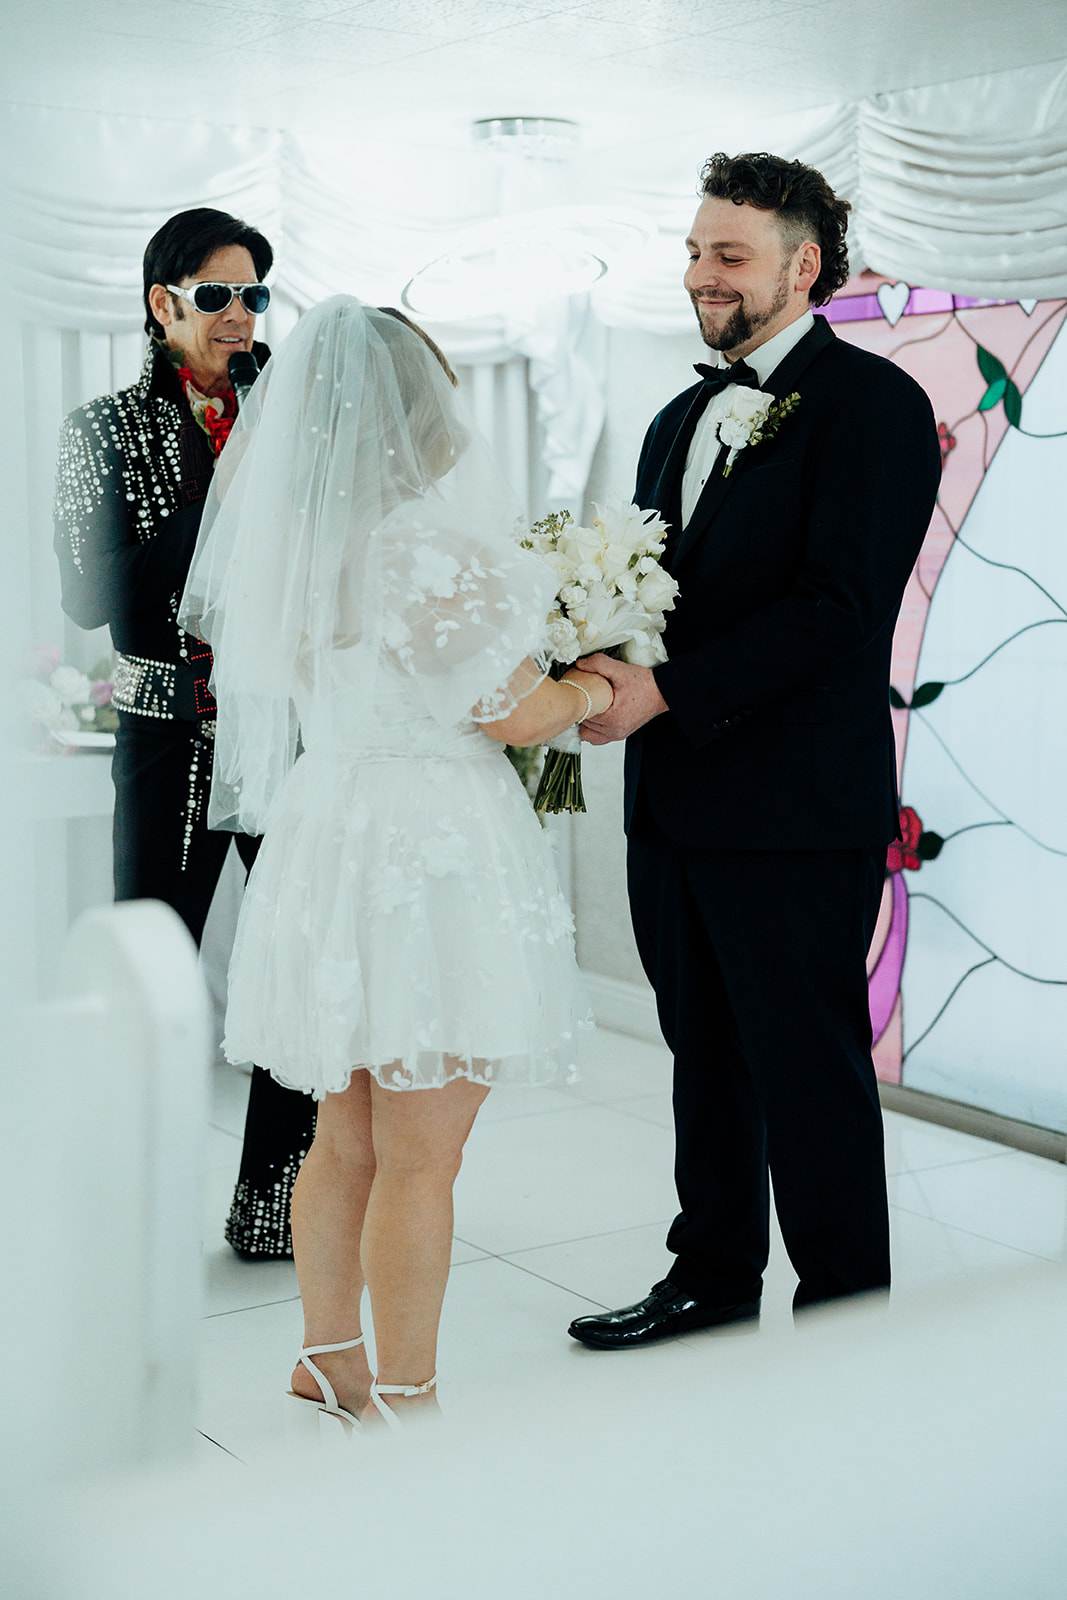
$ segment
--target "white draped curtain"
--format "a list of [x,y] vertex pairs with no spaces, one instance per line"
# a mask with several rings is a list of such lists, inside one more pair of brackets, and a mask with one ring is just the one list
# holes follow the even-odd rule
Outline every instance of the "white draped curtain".
[[[7,321],[21,326],[13,379],[25,401],[25,491],[32,536],[31,574],[47,611],[56,599],[47,550],[46,505],[55,433],[62,411],[132,377],[141,345],[140,263],[146,239],[169,215],[205,203],[244,216],[276,244],[275,297],[263,332],[276,343],[302,308],[331,293],[348,290],[377,303],[395,303],[414,269],[445,249],[458,230],[493,215],[494,177],[482,151],[325,139],[271,130],[7,104],[0,109],[0,246]],[[909,283],[991,298],[1036,299],[1067,295],[1067,61],[875,96],[862,102],[713,128],[715,142],[731,148],[771,148],[816,164],[855,208],[850,236],[853,262]],[[520,487],[534,469],[536,508],[581,503],[604,413],[603,326],[667,333],[689,331],[692,312],[680,287],[681,243],[694,211],[697,164],[665,143],[643,163],[612,164],[611,152],[579,158],[575,193],[648,212],[661,230],[643,254],[619,264],[593,293],[529,311],[431,328],[455,363],[502,370],[479,381],[480,421],[496,438]],[[519,373],[529,384],[529,406],[516,408]]]
[[[297,310],[332,292],[351,291],[378,303],[395,302],[414,269],[446,248],[456,230],[492,215],[495,185],[483,152],[325,139],[269,130],[8,105],[0,121],[4,278],[23,323],[109,336],[136,334],[141,325],[140,263],[145,241],[166,217],[185,207],[207,204],[244,216],[276,243],[278,307],[264,331],[277,340]],[[715,128],[716,141],[734,148],[771,148],[816,164],[853,204],[852,262],[908,282],[991,298],[1048,298],[1067,294],[1067,61],[875,96],[862,102]],[[681,245],[695,205],[695,169],[646,175],[612,171],[593,153],[576,176],[590,200],[618,202],[650,213],[661,234],[641,256],[618,266],[592,295],[513,319],[494,317],[432,329],[457,363],[475,365],[527,359],[549,470],[546,498],[556,504],[581,498],[603,413],[602,359],[595,324],[664,332],[689,330],[692,313],[680,289]]]

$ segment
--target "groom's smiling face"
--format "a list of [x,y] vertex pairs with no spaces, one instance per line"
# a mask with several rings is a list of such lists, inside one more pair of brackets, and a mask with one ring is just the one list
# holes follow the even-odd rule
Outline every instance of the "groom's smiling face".
[[791,251],[774,212],[760,210],[748,204],[708,197],[701,203],[687,243],[691,261],[684,280],[696,312],[705,344],[732,359],[743,358],[808,309],[808,291],[818,274],[819,252],[816,244],[804,241]]

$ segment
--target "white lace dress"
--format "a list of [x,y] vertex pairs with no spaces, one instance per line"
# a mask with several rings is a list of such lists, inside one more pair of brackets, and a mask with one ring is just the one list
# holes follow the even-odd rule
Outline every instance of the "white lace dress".
[[[246,892],[232,959],[224,1050],[231,1060],[261,1063],[279,1082],[320,1097],[346,1088],[354,1069],[367,1068],[383,1086],[402,1089],[439,1086],[453,1077],[534,1085],[574,1077],[577,1033],[590,1017],[575,961],[572,914],[559,888],[550,844],[503,749],[473,722],[446,729],[427,713],[412,679],[399,670],[381,685],[373,719],[381,731],[378,749],[365,748],[366,709],[344,694],[344,651],[336,652],[337,692],[320,727],[315,696],[298,703],[303,749],[274,803]],[[346,720],[351,720],[358,752],[345,759]]]

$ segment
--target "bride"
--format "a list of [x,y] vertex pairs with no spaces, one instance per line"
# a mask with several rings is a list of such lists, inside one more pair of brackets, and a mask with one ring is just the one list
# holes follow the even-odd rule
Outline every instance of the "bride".
[[[337,296],[306,314],[257,382],[220,460],[181,609],[183,624],[212,644],[218,716],[210,824],[265,834],[246,892],[231,962],[224,1051],[232,1061],[254,1060],[320,1102],[316,1136],[293,1193],[292,1230],[306,1332],[290,1389],[294,1399],[353,1424],[435,1407],[436,1342],[452,1247],[452,1187],[476,1113],[494,1083],[540,1084],[573,1073],[577,1029],[587,1012],[573,956],[572,916],[558,888],[548,844],[502,746],[541,743],[611,704],[611,685],[594,673],[548,679],[541,656],[556,575],[512,539],[513,516],[483,448],[459,418],[449,366],[428,337],[401,317]],[[371,1301],[378,1368],[372,1378],[359,1323],[364,1283]]]

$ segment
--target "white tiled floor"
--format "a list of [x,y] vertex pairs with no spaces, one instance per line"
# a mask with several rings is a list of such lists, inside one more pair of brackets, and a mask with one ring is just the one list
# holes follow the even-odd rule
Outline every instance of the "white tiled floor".
[[[456,1193],[456,1239],[440,1344],[441,1397],[446,1411],[459,1412],[485,1394],[577,1380],[625,1404],[639,1363],[641,1381],[675,1383],[725,1333],[693,1335],[621,1357],[588,1352],[565,1336],[570,1318],[596,1307],[624,1304],[641,1296],[670,1264],[662,1242],[674,1208],[668,1055],[662,1048],[602,1030],[587,1043],[582,1082],[571,1089],[493,1091],[472,1136]],[[1066,1262],[1067,1167],[889,1112],[886,1122],[897,1305],[918,1289],[953,1288],[1044,1260]],[[218,1071],[207,1151],[203,1219],[207,1288],[202,1340],[199,1425],[203,1455],[251,1464],[278,1442],[282,1424],[282,1398],[302,1325],[292,1264],[242,1264],[223,1242],[222,1229],[239,1159],[247,1078],[226,1068]],[[765,1287],[761,1339],[791,1336],[792,1270],[776,1235]]]

